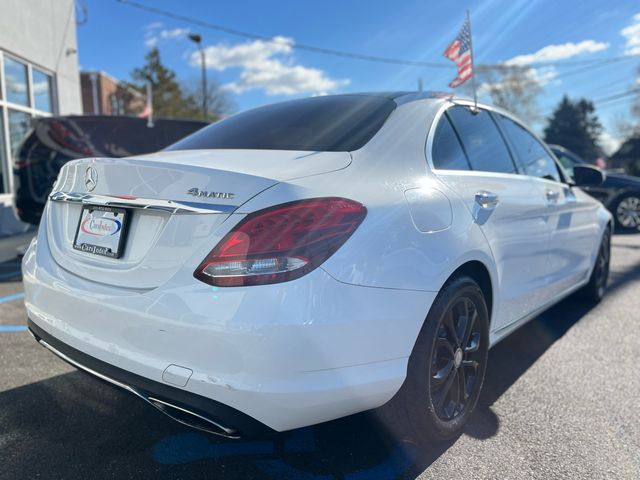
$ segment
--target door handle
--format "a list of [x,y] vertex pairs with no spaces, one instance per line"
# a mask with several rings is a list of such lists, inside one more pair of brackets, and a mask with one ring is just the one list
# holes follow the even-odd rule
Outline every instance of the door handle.
[[492,209],[496,207],[499,203],[499,198],[497,194],[487,191],[480,191],[475,194],[475,201],[481,208],[488,209]]
[[548,203],[557,203],[560,196],[560,192],[548,189],[546,191],[546,196]]

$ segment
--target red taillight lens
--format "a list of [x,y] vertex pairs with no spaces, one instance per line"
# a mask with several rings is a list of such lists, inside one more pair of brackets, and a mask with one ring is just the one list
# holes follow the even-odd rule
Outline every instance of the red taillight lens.
[[350,236],[366,216],[366,208],[359,203],[344,198],[318,198],[287,203],[256,212],[247,216],[219,242],[194,272],[196,278],[206,283],[217,286],[239,286],[272,284],[296,279],[316,268],[334,253]]

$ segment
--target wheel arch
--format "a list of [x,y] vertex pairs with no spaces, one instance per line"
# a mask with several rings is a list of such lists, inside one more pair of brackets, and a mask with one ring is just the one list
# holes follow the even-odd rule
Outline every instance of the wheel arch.
[[457,267],[446,280],[445,285],[453,279],[462,276],[467,276],[471,278],[477,283],[481,290],[486,301],[490,326],[492,321],[495,302],[494,291],[494,284],[489,270],[485,264],[478,260],[470,260]]

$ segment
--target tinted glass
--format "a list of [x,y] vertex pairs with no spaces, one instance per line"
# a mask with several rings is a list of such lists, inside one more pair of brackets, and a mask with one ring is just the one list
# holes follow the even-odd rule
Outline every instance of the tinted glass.
[[51,76],[34,68],[32,71],[33,91],[35,108],[42,111],[52,113],[53,109],[52,104],[52,80]]
[[31,124],[31,118],[29,114],[22,112],[9,109],[8,115],[9,121],[9,130],[11,151],[15,155],[16,150],[24,139],[30,128]]
[[432,158],[435,169],[460,170],[470,170],[469,164],[465,154],[447,116],[443,115],[438,124],[435,134],[433,144],[433,153]]
[[216,123],[171,146],[168,150],[214,149],[255,149],[278,150],[333,151],[348,151],[357,150],[372,138],[395,107],[395,102],[386,98],[361,95],[345,95],[341,96],[316,97],[279,103],[243,112]]
[[559,175],[555,162],[540,142],[531,134],[521,126],[509,119],[500,115],[497,115],[506,135],[510,142],[524,170],[524,173],[528,175],[557,181],[561,181]]
[[0,193],[5,193],[5,183],[6,175],[5,171],[7,164],[5,156],[5,144],[4,135],[3,114],[3,110],[4,109],[0,108]]
[[554,153],[560,164],[560,166],[563,170],[566,176],[573,179],[573,168],[576,164],[580,163],[561,152],[554,149]]
[[451,108],[447,111],[456,130],[459,135],[473,170],[503,173],[515,173],[515,168],[506,145],[491,116],[487,111],[481,110],[477,113],[473,113],[466,107],[457,106]]
[[4,69],[7,101],[22,105],[29,106],[29,100],[27,77],[27,66],[7,56],[4,56]]

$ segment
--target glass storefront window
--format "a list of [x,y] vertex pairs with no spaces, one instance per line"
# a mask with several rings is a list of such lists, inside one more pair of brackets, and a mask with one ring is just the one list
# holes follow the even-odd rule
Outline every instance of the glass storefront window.
[[8,168],[5,155],[4,127],[3,122],[3,110],[4,109],[0,108],[0,193],[5,193],[7,187],[5,184],[6,179],[5,170]]
[[15,159],[16,153],[16,149],[18,148],[28,132],[31,126],[31,117],[29,114],[19,111],[9,109],[8,113],[9,123],[9,141],[12,154]]
[[29,107],[29,96],[27,76],[27,66],[24,64],[5,55],[4,60],[4,75],[6,87],[6,100],[13,103]]
[[52,113],[52,76],[34,68],[32,70],[32,84],[34,100],[34,109],[45,112]]

